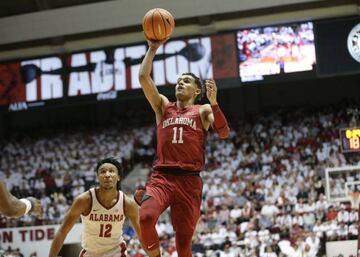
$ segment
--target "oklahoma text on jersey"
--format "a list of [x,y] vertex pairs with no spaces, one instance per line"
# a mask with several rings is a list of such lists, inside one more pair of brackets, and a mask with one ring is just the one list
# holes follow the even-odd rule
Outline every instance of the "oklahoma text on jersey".
[[163,122],[163,124],[162,128],[165,128],[171,125],[175,125],[180,124],[189,126],[193,129],[196,130],[196,120],[195,122],[192,118],[186,117],[175,117],[177,118],[172,117],[167,119],[166,118]]

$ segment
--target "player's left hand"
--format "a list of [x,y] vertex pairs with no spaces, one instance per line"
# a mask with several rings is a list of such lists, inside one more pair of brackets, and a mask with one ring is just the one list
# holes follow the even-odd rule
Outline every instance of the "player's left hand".
[[149,48],[153,48],[157,49],[167,41],[170,37],[168,37],[163,40],[152,40],[147,38],[145,34],[144,32],[144,34],[148,44]]
[[40,200],[37,199],[33,197],[27,197],[28,200],[32,203],[32,207],[31,212],[33,214],[39,219],[41,219],[43,216],[43,208],[42,208]]
[[210,79],[206,80],[205,79],[206,93],[207,97],[211,105],[216,105],[217,103],[217,87],[215,81],[216,80]]
[[144,196],[146,192],[146,188],[144,187],[141,187],[137,188],[134,195],[134,199],[136,203],[137,203],[140,207]]

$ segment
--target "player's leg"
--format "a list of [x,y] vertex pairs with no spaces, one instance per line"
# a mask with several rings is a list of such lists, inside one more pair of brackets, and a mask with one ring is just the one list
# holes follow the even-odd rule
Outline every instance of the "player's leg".
[[198,214],[193,214],[197,212],[194,207],[190,207],[189,205],[179,205],[171,208],[171,218],[172,222],[175,232],[176,246],[178,257],[187,257],[192,256],[192,239],[196,226],[199,216]]
[[191,257],[192,255],[192,241],[193,233],[191,234],[183,234],[176,232],[175,235],[176,243],[176,247],[178,255],[178,257]]
[[158,202],[153,197],[149,197],[148,199],[142,202],[140,210],[140,225],[144,246],[148,252],[151,257],[155,257],[160,256],[160,243],[158,234],[156,230],[155,226],[159,217],[164,210]]
[[196,228],[197,222],[200,216],[200,211],[202,191],[202,183],[200,177],[192,177],[180,177],[177,182],[177,187],[175,195],[175,203],[171,205],[171,218],[173,226],[175,231],[176,243],[176,248],[178,253],[178,257],[187,257],[192,256],[192,237]]
[[170,205],[172,197],[173,191],[171,187],[172,183],[168,181],[171,180],[171,177],[159,175],[154,175],[156,176],[152,176],[146,187],[146,192],[142,200],[140,210],[140,227],[144,244],[144,247],[146,247],[150,257],[155,257],[160,256],[160,246],[159,237],[156,230],[155,226],[158,219],[162,212]]

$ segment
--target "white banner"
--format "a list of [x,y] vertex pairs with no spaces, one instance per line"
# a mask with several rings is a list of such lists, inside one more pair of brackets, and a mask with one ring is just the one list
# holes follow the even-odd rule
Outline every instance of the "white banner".
[[350,255],[356,256],[357,248],[357,240],[349,240],[345,241],[335,241],[327,242],[326,245],[326,256],[329,257],[338,257],[340,254],[345,257],[352,256]]
[[[0,242],[1,248],[6,249],[10,246],[13,249],[19,248],[21,253],[26,257],[35,252],[37,253],[37,257],[47,257],[48,255],[51,244],[57,230],[61,226],[57,225],[48,225],[46,226],[34,226],[30,227],[10,228],[6,228],[0,229]],[[65,240],[64,244],[72,244],[81,242],[81,237],[82,225],[83,224],[79,223],[74,225],[74,226],[67,236]]]
[[[63,63],[62,56],[56,56],[22,61],[20,70],[22,75],[22,81],[16,81],[17,85],[23,87],[22,83],[25,83],[25,89],[23,102],[32,102],[63,98],[67,96],[72,97],[116,91],[128,90],[141,88],[138,78],[140,66],[148,47],[144,44],[139,45],[99,50],[88,52],[75,53],[68,56],[68,63]],[[169,41],[159,48],[153,62],[153,67],[154,81],[157,86],[166,85],[175,85],[179,76],[185,72],[192,72],[198,76],[203,80],[213,77],[213,69],[211,59],[211,42],[210,37],[195,38]],[[3,70],[4,74],[0,73],[0,78],[6,75]],[[18,106],[12,106],[13,109]]]

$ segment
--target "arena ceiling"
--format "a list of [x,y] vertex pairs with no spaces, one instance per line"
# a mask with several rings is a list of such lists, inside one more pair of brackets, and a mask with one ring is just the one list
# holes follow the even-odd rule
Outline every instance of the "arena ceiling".
[[[141,31],[141,17],[145,12],[146,8],[160,6],[175,11],[177,28],[175,32],[176,36],[207,34],[215,33],[221,31],[234,29],[234,26],[254,26],[263,24],[280,23],[297,20],[316,19],[348,15],[360,15],[360,0],[273,0],[269,1],[257,0],[226,0],[222,1],[212,0],[184,0],[178,1],[160,0],[27,0],[1,0],[0,6],[0,61],[29,56],[44,55],[59,52],[70,52],[88,48],[100,47],[115,44],[113,42],[132,43],[144,40]],[[68,25],[58,26],[64,23]]]
[[[52,10],[67,7],[71,7],[96,3],[111,1],[118,1],[116,0],[10,0],[6,1],[0,1],[0,18],[31,13],[48,10]],[[309,4],[302,6],[305,8],[318,7],[319,5],[324,6],[329,6],[340,5],[346,3],[354,3],[359,4],[360,0],[324,0],[320,1],[309,1]],[[241,4],[241,0],[237,0],[240,2]],[[226,4],[226,1],[223,2]]]
[[110,0],[5,0],[0,2],[0,18],[24,14],[37,12],[46,10],[62,8],[88,4],[108,1]]

